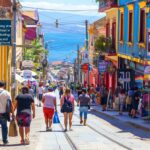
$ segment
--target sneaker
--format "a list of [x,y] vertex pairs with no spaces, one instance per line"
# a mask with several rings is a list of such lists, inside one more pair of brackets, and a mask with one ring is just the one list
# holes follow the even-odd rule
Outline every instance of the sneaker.
[[6,141],[3,141],[3,144],[6,145],[9,143],[7,139]]

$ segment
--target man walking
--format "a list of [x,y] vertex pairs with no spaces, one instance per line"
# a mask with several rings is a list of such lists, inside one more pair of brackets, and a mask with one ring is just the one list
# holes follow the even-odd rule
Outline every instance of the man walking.
[[46,127],[46,131],[52,131],[52,121],[54,113],[54,111],[57,111],[56,96],[54,92],[53,93],[53,89],[52,87],[48,87],[48,92],[44,94],[42,101],[43,103],[43,109],[45,120]]
[[[4,144],[8,144],[8,132],[7,121],[7,117],[6,117],[7,115],[6,110],[7,100],[11,100],[11,97],[9,92],[5,90],[5,83],[2,81],[0,81],[0,124],[2,128],[2,139]],[[13,107],[11,103],[11,111],[13,116],[14,116]]]
[[[90,104],[90,96],[86,93],[86,89],[83,88],[82,90],[82,94],[79,95],[79,99],[78,100],[79,105],[80,109],[79,107],[80,115],[80,124],[82,124],[82,122],[85,127],[86,125],[87,118],[88,112],[88,111]],[[84,123],[82,117],[82,116],[84,113]]]

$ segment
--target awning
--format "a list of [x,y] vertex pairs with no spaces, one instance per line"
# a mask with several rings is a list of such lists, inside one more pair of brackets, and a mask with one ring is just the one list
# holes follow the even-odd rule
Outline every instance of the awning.
[[115,56],[110,56],[106,55],[105,57],[106,61],[107,59],[113,61],[118,62],[118,56],[117,55]]
[[20,75],[16,74],[16,81],[20,82],[18,83],[23,83],[24,81],[24,80]]
[[122,54],[118,54],[118,58],[119,57],[133,61],[144,65],[150,65],[150,61],[146,60],[143,60],[139,58],[137,58],[130,56]]

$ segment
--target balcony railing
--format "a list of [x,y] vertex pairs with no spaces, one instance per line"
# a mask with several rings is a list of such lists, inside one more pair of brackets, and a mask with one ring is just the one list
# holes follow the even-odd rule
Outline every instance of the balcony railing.
[[111,8],[119,7],[118,6],[117,0],[99,0],[99,12],[103,12]]

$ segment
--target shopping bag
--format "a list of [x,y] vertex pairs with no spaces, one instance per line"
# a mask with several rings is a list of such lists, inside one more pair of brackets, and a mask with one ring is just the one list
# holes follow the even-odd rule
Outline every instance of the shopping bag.
[[9,135],[10,137],[14,137],[18,136],[17,124],[15,120],[13,120],[10,122],[9,129]]
[[55,112],[53,119],[53,123],[55,124],[59,124],[60,122],[59,117],[57,112]]

